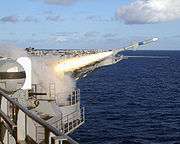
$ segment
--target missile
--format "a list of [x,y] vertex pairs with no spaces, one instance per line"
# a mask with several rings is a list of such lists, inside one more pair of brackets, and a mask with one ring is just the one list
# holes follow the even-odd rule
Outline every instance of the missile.
[[114,56],[120,52],[129,50],[136,49],[140,46],[141,46],[154,42],[158,41],[158,38],[154,37],[154,38],[143,41],[137,42],[133,44],[128,46],[129,47],[120,48],[112,49],[113,53]]
[[158,38],[153,38],[148,40],[147,40],[139,42],[138,41],[138,46],[149,44],[149,43],[158,41]]

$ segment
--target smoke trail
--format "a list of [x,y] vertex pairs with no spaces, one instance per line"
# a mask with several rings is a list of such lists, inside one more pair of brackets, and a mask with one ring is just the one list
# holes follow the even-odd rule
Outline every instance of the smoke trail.
[[69,72],[71,72],[75,70],[79,69],[83,67],[94,63],[105,59],[106,58],[112,55],[114,53],[111,51],[107,51],[109,52],[102,52],[95,54],[91,54],[84,56],[75,57],[67,59],[68,60],[59,61],[59,63],[56,67],[55,70],[60,73]]

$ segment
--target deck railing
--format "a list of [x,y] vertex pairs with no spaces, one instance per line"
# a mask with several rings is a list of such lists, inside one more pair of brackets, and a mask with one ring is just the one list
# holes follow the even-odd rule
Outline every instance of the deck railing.
[[[17,142],[18,142],[17,133],[17,121],[18,111],[21,110],[25,115],[25,116],[30,118],[37,123],[42,126],[45,130],[44,138],[45,136],[44,142],[47,144],[49,144],[50,134],[51,133],[52,133],[57,137],[61,138],[63,136],[64,139],[65,137],[67,141],[71,144],[78,144],[78,143],[68,136],[64,134],[59,130],[51,125],[34,113],[33,113],[25,107],[19,103],[16,99],[14,99],[9,95],[2,91],[0,91],[0,96],[2,101],[2,97],[6,99],[8,102],[12,104],[13,108],[13,119],[9,118],[1,109],[0,112],[0,116],[4,121],[6,125],[12,133],[12,135],[16,141]],[[60,139],[59,141],[61,142],[62,140]]]
[[83,106],[81,109],[73,112],[63,117],[61,117],[58,119],[50,120],[49,123],[53,126],[61,130],[62,133],[67,134],[68,134],[74,130],[85,122],[85,109]]
[[[70,106],[78,103],[79,101],[80,103],[80,89],[75,89],[77,90],[72,91],[71,95],[70,93],[67,99],[59,103],[59,106]],[[59,96],[64,95],[60,93]]]

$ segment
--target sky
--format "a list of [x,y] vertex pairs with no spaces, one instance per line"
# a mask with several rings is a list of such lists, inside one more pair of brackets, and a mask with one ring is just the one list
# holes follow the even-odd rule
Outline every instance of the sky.
[[180,0],[12,0],[3,0],[0,5],[0,44],[12,44],[24,48],[29,47],[55,49],[98,49],[104,49],[119,48],[130,44],[136,41],[157,37],[160,39],[157,44],[150,45],[145,49],[162,50],[180,50]]

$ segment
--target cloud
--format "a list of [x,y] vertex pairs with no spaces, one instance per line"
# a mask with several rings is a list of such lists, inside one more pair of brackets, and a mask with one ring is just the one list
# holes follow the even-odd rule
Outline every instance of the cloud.
[[30,16],[26,16],[28,17],[25,17],[23,21],[26,22],[38,22],[38,19],[35,18]]
[[4,22],[15,23],[19,21],[17,16],[16,16],[10,15],[12,16],[5,16],[1,18],[0,17],[0,22]]
[[58,36],[54,37],[55,42],[61,42],[59,43],[66,42],[68,40],[65,36]]
[[98,32],[94,31],[90,31],[85,33],[84,32],[84,37],[87,38],[93,38],[97,36],[98,34]]
[[117,12],[117,16],[123,20],[126,24],[145,24],[152,23],[165,22],[175,20],[180,18],[180,0],[137,0],[127,5],[123,6],[118,9]]
[[0,18],[0,22],[6,23],[10,23],[25,22],[36,22],[34,23],[38,22],[38,19],[32,16],[21,17],[19,16],[12,15],[8,16],[5,16]]
[[85,19],[91,22],[111,22],[116,21],[116,18],[114,17],[106,17],[98,15],[89,15],[88,17],[87,15]]
[[57,5],[68,5],[72,4],[78,0],[40,0],[42,1],[46,3],[46,4]]
[[113,38],[117,36],[117,33],[107,33],[102,36],[105,38]]
[[54,34],[49,37],[48,40],[51,42],[63,43],[69,40],[69,34],[67,33],[57,33],[59,34]]
[[62,16],[58,15],[50,15],[46,17],[46,20],[54,22],[63,21],[64,19]]

